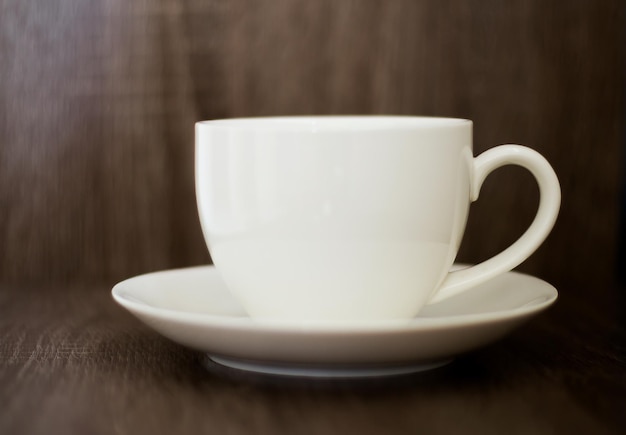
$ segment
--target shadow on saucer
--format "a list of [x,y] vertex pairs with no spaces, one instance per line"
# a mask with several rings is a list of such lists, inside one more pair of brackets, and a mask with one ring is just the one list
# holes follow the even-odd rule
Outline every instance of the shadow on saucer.
[[411,389],[418,387],[424,389],[449,383],[451,378],[456,378],[453,373],[459,371],[455,363],[439,365],[432,369],[409,373],[404,373],[387,375],[347,376],[334,375],[330,376],[317,376],[273,374],[239,369],[220,364],[207,355],[201,355],[201,364],[211,373],[225,380],[238,383],[243,383],[257,387],[275,389],[337,390],[382,391],[386,390]]

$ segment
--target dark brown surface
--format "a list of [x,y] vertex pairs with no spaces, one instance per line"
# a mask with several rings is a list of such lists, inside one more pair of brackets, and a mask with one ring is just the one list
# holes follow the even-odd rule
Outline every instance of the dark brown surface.
[[[482,0],[244,1],[0,0],[0,284],[0,404],[0,434],[45,433],[349,433],[416,433],[420,427],[431,433],[619,433],[625,426],[623,411],[626,407],[623,295],[613,283],[616,269],[620,148],[624,141],[624,2],[620,0]],[[475,153],[501,143],[520,143],[537,149],[554,165],[563,187],[563,208],[555,230],[538,252],[519,268],[555,283],[561,294],[556,307],[500,343],[457,360],[453,365],[434,374],[361,384],[274,381],[205,367],[203,357],[157,336],[112,303],[108,291],[116,281],[143,272],[209,262],[196,215],[193,180],[193,122],[203,119],[239,116],[307,114],[374,113],[456,116],[475,120]],[[460,260],[473,263],[492,255],[515,239],[530,222],[537,202],[536,186],[523,170],[504,169],[488,178],[472,210]]]
[[[234,116],[319,113],[379,113],[458,116],[475,120],[475,153],[501,143],[520,143],[537,149],[553,163],[563,186],[563,208],[557,226],[543,248],[521,267],[558,285],[576,288],[608,283],[615,272],[618,186],[622,112],[623,2],[617,1],[339,1],[98,1],[84,2],[53,0],[28,1],[2,0],[0,6],[0,278],[12,282],[77,282],[121,279],[143,272],[209,261],[197,221],[193,182],[193,122],[202,119]],[[460,259],[468,263],[485,259],[511,243],[529,223],[536,205],[536,186],[523,170],[505,169],[489,177],[472,212]]]
[[427,433],[432,434],[618,434],[626,422],[623,412],[626,394],[626,379],[624,368],[626,334],[615,321],[615,309],[608,304],[592,310],[585,299],[564,298],[554,307],[501,342],[462,357],[440,371],[391,379],[356,382],[289,381],[243,373],[219,367],[206,368],[206,357],[164,339],[115,306],[104,286],[42,287],[1,288],[0,359],[0,433],[7,434],[172,434],[203,433],[238,434],[381,434]]

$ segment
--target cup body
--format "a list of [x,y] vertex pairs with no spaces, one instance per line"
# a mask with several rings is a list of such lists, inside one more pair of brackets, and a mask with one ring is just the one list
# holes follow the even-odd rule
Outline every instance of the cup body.
[[472,169],[472,122],[467,120],[443,118],[367,116],[346,117],[315,117],[252,118],[200,122],[196,124],[196,191],[202,229],[213,261],[229,288],[253,318],[304,321],[366,321],[414,317],[438,289],[453,263],[465,228],[470,200]]

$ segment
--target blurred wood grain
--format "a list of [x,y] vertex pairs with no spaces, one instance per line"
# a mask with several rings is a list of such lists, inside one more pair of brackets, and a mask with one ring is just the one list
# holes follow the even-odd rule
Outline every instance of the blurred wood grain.
[[[115,281],[141,272],[209,262],[196,214],[193,179],[193,123],[202,119],[257,115],[372,113],[452,116],[469,118],[475,121],[475,153],[502,143],[520,143],[537,149],[553,163],[563,186],[563,204],[560,219],[547,242],[521,269],[548,279],[559,287],[601,291],[616,273],[620,147],[624,141],[623,2],[571,0],[467,1],[335,1],[169,0],[142,1],[0,0],[0,280],[20,283]],[[502,169],[488,179],[472,211],[460,259],[473,262],[484,259],[511,243],[530,222],[538,199],[531,176],[518,169]]]
[[260,376],[211,364],[206,356],[161,337],[114,304],[105,284],[82,285],[0,286],[0,307],[9,307],[0,318],[0,433],[13,435],[206,434],[321,434],[452,434],[475,435],[580,434],[621,435],[626,422],[623,411],[626,384],[624,365],[626,331],[609,315],[611,308],[590,306],[586,297],[566,297],[546,314],[492,347],[462,356],[441,370],[395,378],[314,380]]
[[[617,271],[618,199],[625,139],[624,65],[626,4],[621,0],[315,0],[89,0],[0,0],[0,404],[0,434],[264,433],[457,433],[478,434],[575,433],[614,434],[624,428],[624,288],[610,285]],[[368,113],[452,116],[474,119],[476,154],[501,143],[518,143],[535,148],[551,161],[562,182],[563,204],[559,221],[543,247],[519,268],[553,282],[562,296],[556,307],[494,346],[462,356],[443,370],[390,380],[373,379],[359,383],[270,380],[206,364],[206,357],[157,335],[114,304],[108,292],[114,282],[143,272],[210,262],[196,214],[193,174],[193,122],[205,119],[241,116]],[[459,260],[478,262],[510,244],[529,224],[537,204],[537,190],[530,175],[518,168],[503,168],[488,178],[472,210]]]

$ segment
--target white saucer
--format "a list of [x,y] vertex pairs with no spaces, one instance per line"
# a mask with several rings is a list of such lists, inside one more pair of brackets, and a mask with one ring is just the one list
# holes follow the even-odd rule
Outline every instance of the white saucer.
[[497,340],[526,320],[550,306],[557,299],[557,291],[553,286],[535,277],[514,272],[509,272],[464,293],[438,303],[426,306],[415,319],[361,324],[298,324],[250,319],[231,295],[214,267],[204,266],[151,273],[126,280],[116,285],[111,292],[115,300],[153,329],[176,342],[207,353],[217,363],[239,369],[273,374],[320,377],[352,377],[394,375],[431,369],[447,363],[455,356]]

